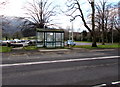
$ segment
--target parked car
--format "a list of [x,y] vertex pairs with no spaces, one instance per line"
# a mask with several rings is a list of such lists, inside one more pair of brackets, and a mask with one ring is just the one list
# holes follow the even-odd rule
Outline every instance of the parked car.
[[1,43],[2,46],[6,46],[8,45],[6,44],[11,42],[8,40],[3,40]]
[[8,46],[11,47],[9,46],[17,47],[28,46],[30,44],[26,41],[24,41],[16,39],[14,40],[6,40],[2,41],[0,45],[3,46]]
[[66,43],[67,46],[72,45],[70,46],[75,46],[76,44],[74,41],[70,40],[69,39]]
[[25,47],[23,46],[28,46],[28,43],[27,42],[19,41],[20,42],[12,43],[11,42],[11,46],[16,47],[23,47],[21,46]]
[[16,47],[21,47],[24,46],[22,47],[27,46],[29,45],[26,43],[11,43],[11,46]]
[[36,40],[30,40],[29,46],[30,45],[34,45],[32,46],[36,45]]
[[13,40],[17,43],[21,42],[21,40],[17,39],[15,39]]

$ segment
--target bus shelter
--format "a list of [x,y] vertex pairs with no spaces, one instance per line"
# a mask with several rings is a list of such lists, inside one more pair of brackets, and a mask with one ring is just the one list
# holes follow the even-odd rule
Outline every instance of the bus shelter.
[[53,48],[55,48],[60,47],[58,48],[64,47],[64,33],[63,29],[37,29],[37,34],[36,32],[37,38],[37,47]]

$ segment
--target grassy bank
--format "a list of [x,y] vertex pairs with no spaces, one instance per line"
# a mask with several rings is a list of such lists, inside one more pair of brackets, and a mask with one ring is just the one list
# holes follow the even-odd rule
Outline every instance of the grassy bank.
[[77,45],[74,47],[79,48],[85,48],[90,49],[103,48],[120,48],[120,45],[116,44],[112,44],[114,45],[98,45],[98,47],[93,47],[90,45]]
[[39,49],[35,46],[26,46],[28,47],[23,47],[24,50],[34,50]]
[[0,46],[0,52],[9,52],[13,49],[10,47],[4,46]]
[[74,42],[86,43],[91,43],[93,42],[85,41],[76,41]]
[[[112,44],[110,45],[98,45],[98,47],[93,47],[90,45],[77,45],[73,47],[75,48],[81,48],[94,49],[100,49],[113,48],[120,48],[120,45],[116,44]],[[12,47],[2,46],[0,46],[0,52],[8,52],[12,51]],[[23,47],[24,50],[34,50],[41,49],[36,47],[36,46],[26,46],[28,47]],[[67,49],[69,47],[64,47],[64,49]],[[50,47],[50,49],[51,49],[51,48]],[[56,49],[57,49],[57,48],[56,47]],[[62,49],[63,49],[63,48],[62,47]]]

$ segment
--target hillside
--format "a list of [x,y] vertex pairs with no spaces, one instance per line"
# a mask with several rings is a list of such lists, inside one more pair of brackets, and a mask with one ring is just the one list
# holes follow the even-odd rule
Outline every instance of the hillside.
[[[14,34],[15,32],[20,31],[25,27],[23,27],[25,23],[27,25],[31,23],[30,21],[24,18],[20,17],[3,17],[2,20],[2,28],[4,33]],[[29,27],[30,27],[30,26],[29,25]]]

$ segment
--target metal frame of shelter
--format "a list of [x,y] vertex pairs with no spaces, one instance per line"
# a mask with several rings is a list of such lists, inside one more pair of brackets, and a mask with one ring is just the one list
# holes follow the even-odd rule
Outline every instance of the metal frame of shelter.
[[64,33],[63,29],[37,29],[36,35],[37,37],[37,44],[36,42],[38,48],[39,47],[52,48],[59,48],[57,47],[61,48],[64,47]]

